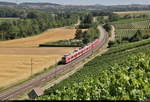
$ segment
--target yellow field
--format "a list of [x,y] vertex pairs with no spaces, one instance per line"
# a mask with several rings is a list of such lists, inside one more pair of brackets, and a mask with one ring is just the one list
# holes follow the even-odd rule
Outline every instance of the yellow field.
[[125,12],[115,12],[113,13],[120,14],[145,14],[150,13],[150,11],[127,11]]
[[49,41],[54,42],[60,40],[66,40],[74,38],[76,29],[72,28],[57,28],[55,29],[51,29],[41,34],[34,36],[25,38],[12,40],[8,41],[4,41],[0,42],[0,47],[36,47],[40,45],[38,44],[44,44],[42,43],[51,42]]
[[[63,55],[74,50],[74,48],[53,48],[52,47],[52,51],[50,47],[49,50],[53,53],[49,54],[48,55],[48,51],[46,56],[44,53],[38,52],[36,54],[38,55],[29,55],[33,53],[32,52],[27,54],[26,52],[25,55],[19,55],[16,50],[16,55],[14,54],[11,55],[10,53],[4,55],[0,55],[0,73],[1,71],[0,78],[0,87],[6,86],[28,77],[31,75],[31,59],[32,57],[32,62],[33,74],[34,74],[41,71],[45,68],[49,68],[48,67],[55,64],[57,60],[58,61],[59,61]],[[36,49],[37,48],[33,49],[36,50]],[[52,52],[53,51],[55,51],[56,52]],[[21,52],[20,50],[19,52]]]
[[31,59],[32,57],[32,62],[33,74],[41,71],[45,69],[43,68],[47,68],[52,65],[53,65],[60,60],[63,55],[67,53],[71,52],[76,48],[39,48],[37,47],[38,45],[43,43],[56,41],[60,40],[64,40],[74,38],[74,36],[76,29],[62,28],[59,28],[55,29],[49,30],[39,35],[31,37],[21,39],[6,41],[0,42],[0,73],[1,71],[0,78],[0,88],[5,87],[6,87],[24,79],[27,79],[31,74]]

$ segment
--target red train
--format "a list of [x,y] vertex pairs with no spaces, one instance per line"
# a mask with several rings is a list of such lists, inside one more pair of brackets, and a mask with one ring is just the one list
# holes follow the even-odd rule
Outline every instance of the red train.
[[95,39],[94,41],[85,46],[73,51],[72,53],[67,54],[62,57],[62,63],[65,64],[66,64],[72,61],[80,56],[84,54],[94,47],[99,41],[99,39]]

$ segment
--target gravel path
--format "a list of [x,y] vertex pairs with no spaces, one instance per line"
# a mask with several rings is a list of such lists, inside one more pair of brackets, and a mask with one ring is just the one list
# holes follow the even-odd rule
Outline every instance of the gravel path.
[[112,28],[112,36],[110,40],[114,41],[115,39],[115,27],[112,25],[111,24]]

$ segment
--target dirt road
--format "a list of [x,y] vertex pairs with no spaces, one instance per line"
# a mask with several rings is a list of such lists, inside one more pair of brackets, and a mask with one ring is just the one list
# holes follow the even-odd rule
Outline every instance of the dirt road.
[[110,40],[114,41],[115,39],[115,27],[112,25],[111,24],[112,30],[112,35],[110,39]]

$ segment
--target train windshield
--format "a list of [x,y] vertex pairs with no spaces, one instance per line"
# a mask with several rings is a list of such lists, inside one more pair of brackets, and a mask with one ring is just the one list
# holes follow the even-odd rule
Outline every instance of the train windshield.
[[65,60],[67,58],[63,57],[62,56],[62,60]]
[[66,57],[62,57],[62,63],[65,63],[66,61]]

